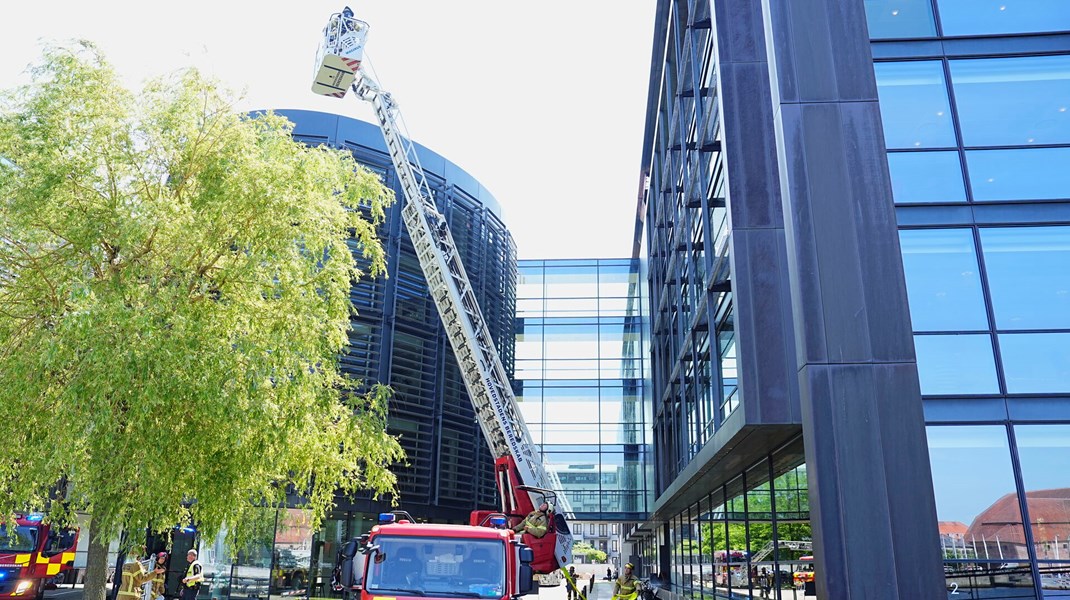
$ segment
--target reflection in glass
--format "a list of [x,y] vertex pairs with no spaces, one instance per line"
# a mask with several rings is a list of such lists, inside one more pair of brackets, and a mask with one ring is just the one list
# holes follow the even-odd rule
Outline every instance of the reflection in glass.
[[1012,467],[1006,429],[1001,426],[928,426],[927,433],[934,491],[941,537],[941,546],[945,559],[999,560],[1028,559],[1028,555]]
[[546,359],[598,358],[598,347],[597,343],[598,329],[597,324],[579,325],[555,325],[547,325],[544,329],[544,350]]
[[547,298],[573,298],[580,297],[595,298],[599,295],[595,263],[585,266],[547,266],[544,271],[545,293]]
[[518,266],[517,273],[517,285],[516,290],[517,298],[537,299],[541,300],[544,296],[543,291],[543,268],[540,266]]
[[308,596],[309,574],[311,558],[311,545],[312,531],[310,525],[310,511],[292,508],[280,510],[276,527],[272,569],[271,589],[273,595]]
[[637,265],[619,264],[615,265],[599,264],[598,271],[599,295],[606,297],[625,297],[639,292],[634,287],[638,285],[639,275]]
[[986,334],[970,334],[966,335],[915,335],[914,339],[921,390],[922,395],[999,394],[999,389],[990,336]]
[[334,591],[330,585],[339,550],[348,540],[346,536],[347,517],[346,513],[337,513],[331,515],[323,521],[320,529],[313,534],[312,542],[313,556],[310,583],[311,587],[309,596],[321,598],[332,596],[341,598],[341,593]]
[[1064,0],[938,0],[938,4],[944,36],[955,36],[1044,32],[1065,30],[1070,22],[1070,4]]
[[[1014,428],[1036,556],[1039,561],[1070,561],[1070,552],[1066,546],[1070,541],[1070,425],[1016,425]],[[1041,579],[1046,588],[1056,583],[1070,570],[1068,565],[1062,565],[1059,572],[1048,573],[1052,577]],[[1042,564],[1042,573],[1046,570]]]
[[544,389],[545,414],[544,418],[546,423],[597,423],[599,414],[599,388],[585,387],[551,387]]
[[950,65],[963,141],[966,146],[980,146],[1070,143],[1070,55],[982,59],[952,60]]
[[244,597],[267,598],[272,580],[272,571],[274,564],[272,549],[276,534],[276,513],[281,519],[286,512],[264,509],[251,527],[255,531],[243,548],[239,549],[231,571],[229,597]]
[[900,230],[900,238],[912,325],[915,331],[951,331],[988,330],[988,324],[972,232],[970,229],[939,229],[935,230]]
[[944,147],[955,147],[956,143],[942,64],[938,61],[899,62],[879,63],[874,64],[886,144],[887,148]]
[[966,151],[966,155],[974,200],[979,201],[1004,201],[1066,199],[1070,198],[1070,171],[1064,167],[1070,163],[1070,148],[1022,148],[1018,149]]
[[945,564],[945,582],[948,593],[947,600],[1015,600],[1036,598],[1031,568],[1029,562],[1002,562],[997,557],[997,561],[970,562],[960,561],[950,561]]
[[961,165],[958,152],[893,152],[888,154],[888,159],[895,203],[965,202],[966,198]]
[[870,37],[872,39],[934,37],[936,32],[930,0],[864,0]]
[[1070,329],[1070,227],[1057,227],[982,228],[980,234],[997,326],[1001,330],[1056,329]]
[[525,319],[517,318],[517,329],[514,353],[515,358],[520,359],[540,359],[543,355],[543,342],[542,327],[538,325],[534,325],[527,323]]
[[1070,333],[1031,333],[1029,334],[999,334],[999,343],[1008,393],[1061,393],[1070,391]]
[[518,399],[533,438],[541,445],[574,511],[602,515],[609,512],[642,515],[648,500],[645,436],[649,419],[641,401],[645,357],[641,330],[633,324],[640,321],[642,305],[626,295],[639,292],[638,262],[627,259],[594,259],[590,260],[520,261],[522,276],[537,284],[518,287],[518,303],[526,308],[516,336],[516,379],[522,387]]
[[738,388],[738,380],[735,331],[734,326],[734,306],[729,306],[717,329],[717,337],[719,349],[719,361],[721,384],[720,413],[722,422],[739,405]]
[[[202,537],[199,558],[205,572],[205,583],[202,587],[201,592],[211,598],[225,599],[231,596],[233,587],[231,575],[234,568],[230,545],[227,540],[228,536],[227,528],[222,528],[215,537],[210,539]],[[263,525],[266,528],[274,528],[274,511],[263,510],[265,517]],[[264,534],[261,538],[268,537]]]

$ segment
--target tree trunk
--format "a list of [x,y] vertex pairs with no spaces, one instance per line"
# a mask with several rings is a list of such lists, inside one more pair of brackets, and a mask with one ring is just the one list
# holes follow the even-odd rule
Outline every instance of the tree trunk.
[[83,600],[105,600],[106,594],[108,563],[107,557],[108,553],[108,540],[99,537],[95,518],[90,521],[89,531],[90,539],[88,548]]

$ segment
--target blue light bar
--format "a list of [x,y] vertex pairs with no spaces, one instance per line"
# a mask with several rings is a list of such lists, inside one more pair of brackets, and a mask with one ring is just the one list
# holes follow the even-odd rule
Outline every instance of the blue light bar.
[[194,533],[196,532],[196,528],[191,526],[186,526],[188,527],[183,527],[182,526],[181,531],[185,533]]
[[387,524],[395,522],[397,516],[392,513],[379,513],[379,524]]
[[26,520],[32,522],[39,522],[43,520],[43,515],[38,513],[34,513],[26,516]]
[[501,516],[497,517],[490,517],[490,524],[495,527],[504,527],[506,524],[506,518]]

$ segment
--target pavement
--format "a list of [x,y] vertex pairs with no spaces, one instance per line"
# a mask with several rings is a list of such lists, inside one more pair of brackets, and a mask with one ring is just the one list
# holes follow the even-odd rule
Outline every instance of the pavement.
[[[550,587],[541,587],[539,591],[538,600],[567,600],[567,582],[563,581],[561,585]],[[610,600],[612,596],[612,583],[607,581],[596,581],[592,593],[588,595],[587,600]],[[582,587],[588,584],[590,580],[584,580],[580,579],[579,583]]]

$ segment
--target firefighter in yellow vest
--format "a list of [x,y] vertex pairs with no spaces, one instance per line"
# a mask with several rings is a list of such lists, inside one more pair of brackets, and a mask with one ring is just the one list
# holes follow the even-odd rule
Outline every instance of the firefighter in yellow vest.
[[198,555],[196,550],[190,549],[187,554],[187,560],[189,564],[185,575],[182,579],[181,594],[181,600],[195,600],[202,581],[204,580],[203,569],[200,563],[197,559]]
[[516,532],[529,534],[537,538],[542,538],[547,532],[549,520],[547,515],[549,508],[547,502],[542,502],[537,510],[532,511],[518,524],[512,529]]
[[118,600],[139,600],[142,595],[141,586],[153,579],[155,572],[148,572],[145,567],[138,559],[137,550],[132,548],[127,557],[127,561],[123,566],[121,574],[121,581],[118,593]]
[[627,563],[624,567],[623,574],[614,582],[614,598],[622,600],[634,600],[638,594],[638,585],[639,581],[633,574],[633,564]]

